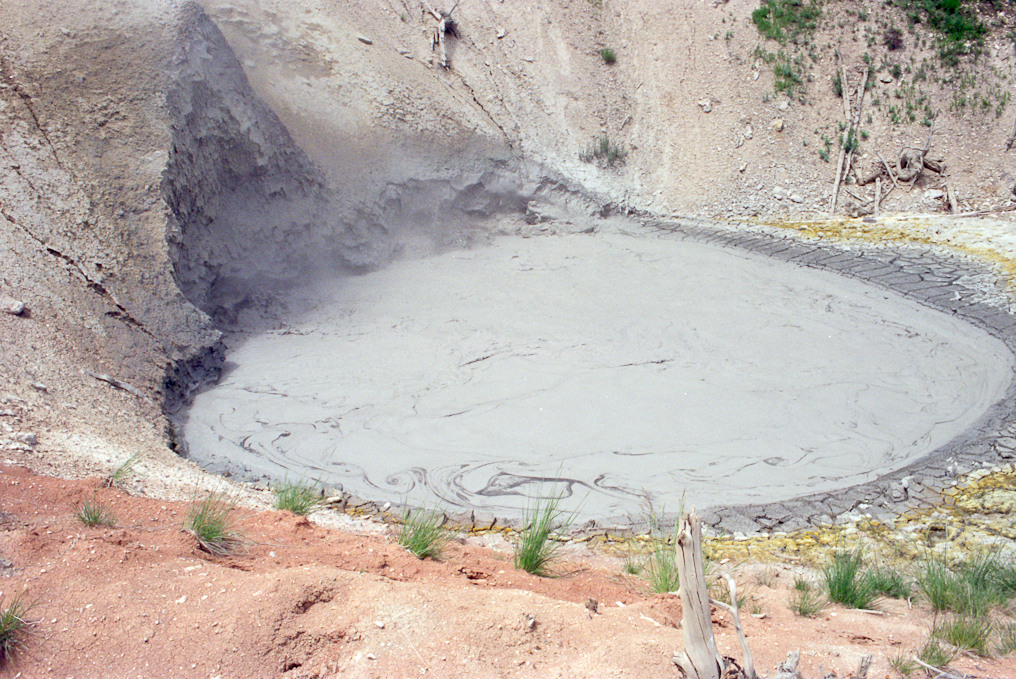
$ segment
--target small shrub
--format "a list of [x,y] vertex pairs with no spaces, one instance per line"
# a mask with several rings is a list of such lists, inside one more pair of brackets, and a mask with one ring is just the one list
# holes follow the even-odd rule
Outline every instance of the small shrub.
[[816,29],[821,15],[821,7],[813,0],[805,4],[800,0],[762,0],[761,5],[750,15],[760,34],[769,39],[784,43],[788,40],[796,43],[800,37],[807,37]]
[[84,502],[76,511],[75,516],[81,523],[87,526],[92,527],[104,525],[109,526],[115,525],[115,517],[113,511],[107,506],[102,503],[93,495],[92,499]]
[[806,579],[799,576],[795,578],[794,587],[789,604],[789,608],[795,613],[803,617],[814,617],[827,605],[824,599]]
[[515,568],[543,577],[551,575],[550,566],[560,545],[556,539],[571,523],[571,517],[565,515],[559,507],[562,495],[542,500],[538,499],[523,512],[523,529],[519,536],[515,549],[513,561]]
[[321,503],[320,491],[312,486],[286,480],[274,488],[275,499],[274,506],[277,510],[286,510],[298,515],[306,515],[317,509]]
[[832,86],[834,94],[838,98],[842,98],[843,94],[843,85],[841,76],[838,70],[832,80]]
[[952,615],[936,624],[932,632],[933,637],[943,641],[958,649],[972,651],[982,656],[988,655],[989,649],[989,640],[995,626],[990,618],[980,616]]
[[590,162],[599,161],[609,166],[613,166],[616,164],[623,164],[628,152],[623,147],[612,142],[607,135],[603,135],[591,144],[591,146],[579,158],[584,162]]
[[183,530],[193,535],[197,541],[200,548],[210,554],[217,556],[224,556],[234,553],[244,544],[244,537],[235,529],[231,513],[235,506],[235,502],[227,492],[209,493],[203,500],[191,502],[183,526]]
[[855,128],[851,126],[844,136],[844,134],[840,134],[840,144],[848,154],[858,149],[859,143]]
[[428,510],[411,512],[407,507],[402,514],[402,524],[398,538],[398,544],[405,548],[421,560],[427,558],[439,559],[444,548],[448,542],[450,537],[447,531],[443,528],[444,516],[441,512]]
[[27,616],[33,605],[28,603],[22,595],[18,594],[5,604],[0,600],[0,669],[4,668],[9,662],[13,662],[25,646],[24,638],[33,623],[27,620]]
[[896,28],[888,28],[884,34],[884,43],[889,51],[895,51],[903,49],[904,45],[903,37],[901,31]]
[[608,64],[612,64],[616,62],[616,55],[613,49],[605,48],[600,50],[600,55],[604,62]]
[[851,608],[869,609],[877,596],[871,584],[870,579],[861,572],[863,561],[863,556],[860,550],[850,551],[838,550],[834,553],[832,561],[823,568],[823,573],[827,590],[831,600]]

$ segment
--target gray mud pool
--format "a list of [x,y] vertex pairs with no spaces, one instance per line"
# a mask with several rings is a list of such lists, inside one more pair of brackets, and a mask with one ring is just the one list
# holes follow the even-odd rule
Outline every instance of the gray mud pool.
[[399,262],[374,273],[330,280],[302,293],[314,302],[282,329],[251,337],[229,353],[230,368],[217,386],[197,396],[183,431],[192,458],[207,468],[250,476],[316,480],[367,499],[516,518],[533,496],[565,495],[563,506],[580,520],[642,516],[648,497],[657,510],[675,511],[683,498],[698,507],[775,501],[850,487],[910,464],[962,433],[1005,394],[1013,374],[1013,355],[1002,342],[961,320],[857,280],[744,252],[671,238],[619,232],[498,239],[488,246]]

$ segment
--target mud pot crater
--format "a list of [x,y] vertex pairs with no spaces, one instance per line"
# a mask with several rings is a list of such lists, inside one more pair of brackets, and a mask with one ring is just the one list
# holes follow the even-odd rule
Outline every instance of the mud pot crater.
[[975,426],[1010,387],[1014,356],[1004,343],[979,328],[892,291],[833,273],[620,222],[592,233],[500,238],[482,247],[399,261],[367,274],[332,278],[296,292],[302,312],[275,330],[235,338],[222,380],[196,397],[183,431],[192,458],[213,471],[241,471],[248,477],[312,479],[363,498],[516,518],[533,497],[555,495],[582,521],[638,520],[648,505],[676,510],[683,500],[700,508],[771,503],[859,486],[925,458]]
[[792,528],[861,508],[891,516],[921,487],[940,485],[953,473],[999,460],[996,441],[1012,435],[1014,327],[991,272],[976,262],[900,245],[868,248],[800,241],[776,230],[695,222],[661,223],[625,217],[620,207],[488,138],[457,138],[453,151],[431,140],[391,140],[354,156],[372,167],[369,173],[318,165],[297,145],[273,110],[254,94],[236,57],[214,25],[197,9],[185,28],[167,101],[172,137],[161,189],[170,211],[169,250],[178,289],[220,328],[226,338],[185,351],[164,384],[179,451],[209,469],[248,479],[309,479],[361,502],[439,506],[468,517],[515,519],[534,496],[560,496],[579,521],[630,525],[644,516],[648,501],[665,513],[693,503],[713,525],[736,531]]

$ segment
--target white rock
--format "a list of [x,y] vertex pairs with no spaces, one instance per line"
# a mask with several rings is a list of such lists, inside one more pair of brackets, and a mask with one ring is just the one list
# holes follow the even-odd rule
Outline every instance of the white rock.
[[25,309],[25,305],[22,301],[4,297],[0,297],[0,312],[18,316],[24,313]]
[[776,118],[771,122],[769,126],[773,131],[777,132],[781,132],[784,128],[784,120],[781,118]]
[[373,40],[368,37],[362,35],[357,35],[357,39],[364,44],[371,45]]
[[697,102],[700,107],[702,107],[703,111],[707,113],[711,112],[712,108],[712,103],[710,99],[702,99]]
[[496,38],[501,39],[506,36],[506,29],[500,27],[497,29]]
[[792,193],[789,197],[792,202],[797,203],[799,204],[804,202],[804,201],[803,197],[798,194],[794,193]]
[[790,104],[786,101],[782,101],[778,106],[779,110],[787,110]]

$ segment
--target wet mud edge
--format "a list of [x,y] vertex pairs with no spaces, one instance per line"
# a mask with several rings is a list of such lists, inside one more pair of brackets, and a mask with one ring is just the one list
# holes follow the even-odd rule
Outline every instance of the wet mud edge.
[[[867,244],[854,241],[806,240],[779,228],[747,225],[723,225],[704,220],[682,219],[671,221],[643,220],[646,235],[714,245],[753,253],[792,264],[836,273],[894,292],[920,304],[957,317],[1001,340],[1016,357],[1016,320],[1008,310],[1010,303],[1001,274],[985,261],[930,246],[907,243]],[[1016,461],[1016,374],[1002,399],[995,403],[971,428],[917,461],[872,481],[836,491],[806,495],[780,502],[709,507],[699,514],[714,533],[740,535],[770,534],[843,523],[864,518],[889,522],[909,510],[936,505],[940,492],[964,474]],[[174,366],[166,382],[166,410],[177,442],[190,397],[198,390],[215,383],[225,358],[221,344],[194,353]],[[620,516],[609,519],[590,521],[570,528],[572,539],[580,541],[594,537],[620,540],[649,531],[645,516]],[[401,512],[390,504],[354,496],[338,488],[325,489],[327,507],[348,513],[396,521]],[[518,521],[476,511],[447,514],[448,525],[467,531],[518,530]],[[658,518],[671,526],[679,517],[669,514]]]

